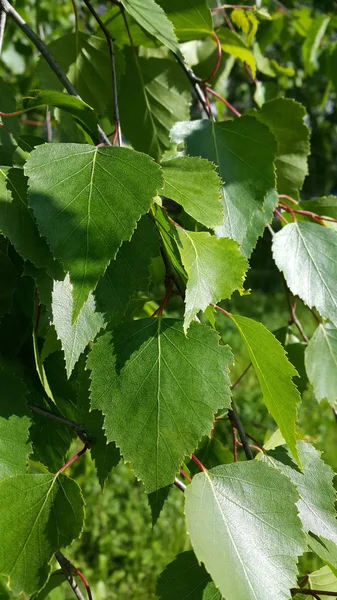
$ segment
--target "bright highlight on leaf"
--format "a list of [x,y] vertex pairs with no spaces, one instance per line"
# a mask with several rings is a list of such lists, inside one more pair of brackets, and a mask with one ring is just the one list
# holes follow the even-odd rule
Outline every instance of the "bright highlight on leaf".
[[296,461],[300,462],[296,445],[297,406],[300,401],[300,395],[292,379],[298,372],[288,360],[284,349],[274,335],[260,323],[242,316],[236,315],[231,317],[238,329],[247,349],[262,390],[264,401],[268,410],[275,420]]
[[322,316],[330,320],[337,326],[337,236],[336,232],[314,223],[296,221],[286,226],[273,237],[273,256],[277,266],[283,273],[289,288],[294,295],[298,295],[310,308],[316,307]]
[[162,187],[162,180],[159,167],[148,157],[126,148],[110,147],[96,148],[88,145],[72,144],[47,144],[35,148],[26,164],[25,171],[29,178],[28,202],[34,212],[41,235],[45,237],[55,257],[59,259],[70,276],[70,280],[73,286],[73,323],[78,316],[91,291],[95,288],[99,279],[104,273],[109,263],[115,256],[123,241],[130,239],[139,219],[149,208],[153,198]]
[[185,157],[173,159],[162,164],[164,180],[164,189],[163,194],[181,204],[185,211],[198,221],[207,227],[212,228],[222,223],[223,217],[223,211],[220,199],[220,188],[222,183],[215,171],[215,166],[208,161],[199,158]]
[[305,356],[305,365],[309,380],[313,386],[315,395],[318,401],[326,398],[332,406],[336,406],[337,402],[337,329],[330,324],[320,324],[317,328],[306,349]]
[[0,572],[8,577],[12,591],[16,594],[23,592],[29,595],[42,588],[48,577],[50,570],[49,563],[55,551],[70,544],[74,538],[78,537],[82,528],[84,515],[83,508],[83,501],[80,489],[74,481],[64,476],[30,474],[11,477],[0,482],[0,501],[2,509],[0,513],[0,529],[2,537],[0,551]]
[[203,562],[223,596],[228,600],[288,600],[290,596],[290,589],[296,585],[296,558],[304,551],[305,541],[295,504],[297,497],[296,489],[286,476],[263,463],[253,461],[220,466],[195,476],[185,492],[186,500],[185,510],[187,530],[190,536],[193,548],[199,561]]
[[217,333],[205,326],[192,323],[187,336],[183,333],[182,322],[169,319],[150,318],[126,323],[117,326],[98,340],[89,355],[87,365],[91,372],[91,407],[100,409],[105,416],[104,427],[108,441],[116,441],[125,460],[131,462],[134,472],[143,482],[148,493],[172,483],[175,475],[185,455],[191,455],[202,435],[210,435],[215,412],[221,408],[229,408],[230,400],[228,370],[233,358],[228,346],[220,346]]
[[207,232],[190,232],[177,227],[177,235],[180,242],[179,247],[182,261],[188,277],[185,299],[185,309],[184,328],[186,332],[190,324],[199,311],[203,311],[211,304],[215,304],[219,301],[230,297],[234,291],[242,287],[248,264],[247,260],[241,254],[238,245],[234,240],[224,239],[218,239]]

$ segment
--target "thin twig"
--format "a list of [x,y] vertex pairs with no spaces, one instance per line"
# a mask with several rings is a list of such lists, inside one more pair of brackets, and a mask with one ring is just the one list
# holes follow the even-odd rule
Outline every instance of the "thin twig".
[[179,491],[185,492],[187,487],[181,480],[176,477],[174,481],[174,485],[179,489],[181,490]]
[[253,363],[249,363],[249,364],[242,373],[236,381],[232,384],[231,389],[232,391],[236,389],[236,388],[239,384],[250,368],[251,368],[252,364]]
[[212,89],[208,87],[206,87],[205,90],[209,93],[216,97],[219,100],[225,104],[229,110],[238,117],[241,117],[241,113],[240,113],[223,97],[218,94]]
[[26,407],[30,409],[30,410],[47,418],[55,421],[59,423],[67,426],[73,429],[84,444],[88,442],[87,435],[85,428],[81,425],[77,423],[60,416],[54,414],[44,409],[34,405],[27,403]]
[[231,408],[228,413],[229,418],[232,425],[237,429],[247,460],[252,460],[254,457],[251,450],[248,440],[240,418],[235,405],[234,401],[232,400]]
[[56,475],[59,475],[63,473],[63,472],[83,455],[91,445],[90,442],[86,442],[82,450],[77,453],[70,459],[57,471]]
[[195,92],[196,96],[209,119],[213,120],[213,116],[210,110],[206,99],[205,94],[201,86],[202,80],[197,77],[193,72],[185,63],[179,55],[174,53],[174,55],[180,65],[188,78]]
[[223,5],[216,7],[212,9],[211,10],[212,13],[215,13],[225,9],[250,9],[254,10],[256,9],[255,5],[237,5],[223,4]]
[[315,597],[325,596],[337,598],[337,592],[331,591],[320,590],[307,588],[293,588],[292,587],[291,592],[292,595],[301,594],[309,595]]
[[[67,92],[71,95],[81,99],[76,90],[66,75],[62,70],[45,44],[42,40],[31,28],[8,1],[9,0],[0,0],[0,8],[7,13],[31,41],[39,51],[63,85]],[[111,145],[109,140],[99,125],[98,124],[99,140],[100,142],[106,145]]]
[[89,0],[83,0],[85,4],[97,22],[103,33],[107,41],[109,50],[111,69],[112,83],[114,107],[114,117],[115,131],[117,132],[116,137],[118,145],[121,146],[122,142],[119,111],[118,99],[117,80],[114,48],[113,41],[114,41],[110,33],[91,4]]
[[72,573],[74,568],[70,561],[59,551],[55,553],[55,557],[58,562],[59,563],[65,577],[73,591],[75,596],[79,600],[85,600],[85,599]]
[[5,11],[0,9],[0,57],[1,55],[3,42],[7,16]]
[[282,276],[282,280],[284,285],[285,293],[289,311],[289,324],[294,324],[297,328],[300,334],[303,339],[308,345],[309,339],[304,330],[296,314],[296,303],[291,302],[289,290],[287,284],[283,275]]

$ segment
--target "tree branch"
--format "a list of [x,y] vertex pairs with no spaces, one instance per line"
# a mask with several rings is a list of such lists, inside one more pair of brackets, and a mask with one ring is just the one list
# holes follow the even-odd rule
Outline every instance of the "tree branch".
[[[62,70],[47,47],[41,39],[31,28],[8,1],[9,0],[0,0],[0,9],[9,15],[36,47],[59,79],[68,93],[81,99],[76,90],[66,75]],[[98,126],[99,138],[100,142],[106,145],[111,145],[109,140],[99,125]]]
[[110,33],[91,4],[89,0],[83,0],[85,4],[97,22],[99,26],[103,32],[106,38],[108,45],[110,58],[111,68],[112,82],[114,106],[114,122],[116,130],[116,137],[118,145],[121,146],[122,140],[120,122],[118,99],[117,81],[115,59],[114,47],[113,43],[113,39]]
[[228,414],[231,424],[235,427],[238,432],[247,460],[252,460],[254,457],[250,447],[249,442],[244,429],[239,415],[237,409],[233,400],[232,399],[232,404]]
[[209,119],[213,120],[213,117],[210,108],[209,108],[205,94],[200,84],[202,82],[184,62],[177,54],[173,53],[176,59],[184,71],[186,75],[190,81],[193,88],[195,92],[196,96],[203,108],[206,114]]
[[185,492],[187,487],[181,480],[176,477],[174,481],[174,485],[179,489],[181,490],[179,491]]
[[292,588],[291,590],[291,594],[293,595],[300,594],[307,595],[315,597],[325,596],[330,597],[337,598],[337,592],[321,590],[306,588]]
[[77,423],[67,419],[61,416],[56,415],[44,409],[34,405],[28,403],[26,406],[32,411],[45,417],[72,428],[76,433],[79,438],[86,445],[88,441],[87,434],[85,428],[81,425]]
[[3,42],[7,15],[5,11],[4,10],[0,8],[0,57],[1,55]]
[[55,557],[60,565],[61,568],[65,577],[73,591],[75,596],[79,600],[85,600],[85,599],[72,573],[74,569],[72,564],[68,560],[61,552],[56,552]]

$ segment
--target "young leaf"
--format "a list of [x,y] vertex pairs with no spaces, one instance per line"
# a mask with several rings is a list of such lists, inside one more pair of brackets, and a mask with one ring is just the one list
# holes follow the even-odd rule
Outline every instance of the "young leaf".
[[221,28],[217,33],[221,44],[222,50],[225,52],[247,64],[250,68],[252,72],[253,77],[257,76],[256,75],[256,62],[253,54],[246,43],[236,32],[226,28]]
[[296,508],[297,493],[289,479],[279,472],[259,462],[252,461],[220,466],[196,475],[186,490],[186,526],[190,536],[193,548],[199,561],[203,562],[223,596],[228,600],[289,600],[290,588],[296,586],[296,567],[297,557],[305,550],[305,540]]
[[231,317],[239,331],[247,349],[262,390],[264,400],[268,410],[275,420],[295,459],[299,461],[298,453],[296,445],[296,435],[297,405],[300,400],[300,395],[291,378],[297,375],[296,370],[288,360],[283,347],[270,331],[261,324],[245,317],[236,315]]
[[201,437],[210,432],[215,412],[221,407],[229,408],[230,400],[228,369],[232,361],[232,355],[228,347],[220,346],[217,333],[207,327],[193,323],[187,336],[183,333],[182,322],[173,320],[148,318],[119,325],[98,339],[89,355],[87,365],[91,372],[91,406],[101,410],[105,416],[104,426],[108,441],[116,441],[125,460],[130,461],[135,473],[143,482],[148,493],[171,484],[185,455],[191,454]]
[[156,589],[156,595],[161,600],[175,600],[179,597],[179,600],[221,600],[221,596],[219,591],[202,565],[200,565],[193,551],[187,551],[179,554],[165,569],[158,578]]
[[149,270],[152,258],[159,254],[158,241],[158,237],[151,222],[147,216],[143,216],[139,222],[135,231],[130,241],[124,242],[118,252],[116,259],[110,263],[102,279],[100,280],[94,293],[97,309],[105,314],[106,321],[118,314],[124,314],[131,298],[135,292],[140,291],[147,292],[149,285]]
[[219,239],[207,232],[195,232],[187,231],[177,227],[177,234],[180,241],[179,249],[184,267],[188,276],[185,301],[184,331],[186,332],[192,321],[199,311],[203,311],[211,304],[215,304],[222,299],[229,298],[236,289],[242,288],[245,274],[248,268],[248,262],[242,255],[236,242],[227,238]]
[[213,32],[212,16],[206,0],[157,0],[157,2],[163,9],[172,23],[178,38],[182,42],[188,41],[201,38]]
[[[335,592],[337,596],[337,576],[332,572],[328,566],[323,566],[318,570],[313,572],[308,575],[308,590],[318,590],[322,592],[330,592],[330,594]],[[311,593],[306,594],[306,588],[304,588],[301,596],[301,600],[312,600],[313,597]],[[320,600],[325,600],[327,596],[319,593],[315,596]]]
[[15,371],[2,367],[0,370],[0,395],[1,399],[0,408],[0,480],[4,478],[19,474],[25,473],[27,468],[27,460],[31,450],[31,446],[28,441],[29,433],[29,429],[31,422],[27,412],[26,403],[27,388]]
[[103,315],[96,310],[96,302],[91,292],[88,299],[82,307],[76,321],[72,324],[73,303],[72,292],[72,286],[69,279],[69,273],[63,281],[54,281],[52,297],[52,309],[53,323],[56,330],[57,336],[61,343],[65,358],[67,376],[70,376],[75,365],[80,356],[87,346],[89,342],[94,340],[101,328],[105,327],[105,321]]
[[241,244],[245,237],[257,208],[262,208],[266,195],[272,191],[275,187],[274,161],[276,149],[276,141],[266,126],[260,123],[254,118],[249,115],[233,121],[214,123],[204,120],[176,124],[173,128],[171,133],[173,141],[179,143],[184,141],[187,154],[194,156],[201,156],[217,164],[220,177],[225,183],[222,189],[222,200],[224,208],[224,224],[214,229],[219,237],[229,237]]
[[335,507],[336,495],[333,485],[334,472],[321,458],[321,453],[315,449],[312,445],[303,441],[298,441],[298,452],[300,461],[303,468],[303,473],[293,464],[289,463],[289,457],[284,447],[282,447],[270,452],[271,459],[269,455],[265,460],[270,460],[278,466],[284,474],[288,477],[297,488],[300,498],[297,503],[299,514],[301,520],[305,531],[310,532],[318,536],[322,536],[337,544],[337,524]]
[[189,106],[191,99],[190,85],[180,66],[167,58],[152,58],[138,57],[131,49],[125,48],[126,68],[125,74],[121,80],[119,97],[122,128],[125,135],[135,149],[149,154],[159,162],[164,151],[170,147],[169,131],[177,120],[189,119]]
[[83,501],[80,489],[74,481],[62,475],[58,477],[50,474],[30,474],[28,475],[19,475],[0,481],[0,500],[2,509],[0,513],[0,529],[2,533],[2,538],[0,550],[0,572],[9,578],[12,591],[16,594],[23,592],[30,595],[42,588],[48,577],[50,570],[49,563],[55,551],[70,544],[74,538],[78,537],[82,528],[84,515],[83,508]]
[[209,228],[213,228],[218,225],[221,225],[223,220],[223,211],[220,199],[220,188],[222,183],[215,171],[215,166],[208,161],[199,158],[185,157],[182,157],[162,163],[164,182],[164,187],[163,194],[181,204],[185,211],[195,219]]
[[277,142],[277,151],[275,165],[276,169],[277,189],[280,194],[286,194],[293,197],[298,198],[300,189],[308,172],[307,159],[310,153],[309,134],[309,130],[303,121],[306,114],[305,108],[299,103],[287,98],[278,98],[268,102],[266,102],[259,111],[254,112],[254,116],[260,121],[269,127]]
[[337,329],[328,323],[326,324],[320,324],[317,328],[306,349],[305,356],[305,365],[309,380],[313,386],[315,395],[318,401],[320,401],[325,398],[329,401],[332,406],[336,406],[337,400]]
[[148,157],[126,148],[110,147],[96,147],[78,144],[48,144],[37,147],[31,154],[25,169],[29,179],[28,201],[35,214],[41,235],[45,236],[55,257],[60,259],[66,271],[70,273],[70,280],[73,286],[73,322],[77,318],[83,305],[105,271],[108,264],[115,256],[122,242],[130,238],[140,217],[148,210],[153,198],[162,187],[160,168]]
[[1,167],[0,170],[0,228],[3,234],[8,237],[10,241],[24,260],[30,260],[35,266],[53,269],[53,258],[51,253],[45,240],[39,236],[38,230],[33,215],[27,204],[27,179],[21,169]]
[[277,266],[284,274],[287,284],[292,293],[299,296],[310,308],[316,307],[323,317],[330,319],[337,327],[337,270],[336,266],[337,246],[337,236],[336,232],[314,223],[297,221],[286,226],[273,237],[273,256]]
[[172,52],[181,56],[181,54],[178,41],[172,24],[167,17],[163,9],[153,0],[121,0],[121,2],[128,13],[146,30],[171,50]]

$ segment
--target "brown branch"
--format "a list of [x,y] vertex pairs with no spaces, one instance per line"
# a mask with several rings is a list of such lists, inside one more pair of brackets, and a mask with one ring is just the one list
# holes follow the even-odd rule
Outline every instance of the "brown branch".
[[297,328],[300,334],[303,339],[307,344],[309,343],[309,339],[307,335],[305,333],[303,327],[296,314],[296,301],[295,303],[291,302],[290,297],[290,293],[285,280],[284,276],[282,274],[283,285],[284,283],[285,292],[289,310],[290,315],[289,318],[289,324],[294,324]]
[[73,572],[75,569],[68,559],[60,552],[56,552],[55,557],[58,562],[59,563],[65,577],[73,591],[75,596],[79,600],[85,600],[85,599],[73,575]]
[[231,408],[228,413],[230,421],[233,427],[235,427],[239,435],[247,460],[252,460],[254,457],[252,452],[250,446],[247,436],[244,429],[239,415],[236,408],[234,401],[232,400]]
[[88,442],[87,435],[85,428],[81,425],[77,423],[67,419],[61,416],[56,415],[38,406],[33,405],[28,403],[26,406],[32,411],[58,423],[63,424],[73,429],[76,433],[80,440],[85,444]]
[[3,42],[7,16],[5,11],[0,9],[0,57],[1,55]]
[[325,596],[337,598],[337,591],[333,592],[334,591],[329,591],[306,588],[292,588],[291,590],[291,594],[294,595],[299,594],[303,594],[315,597]]

